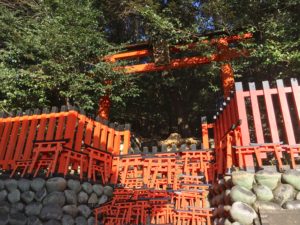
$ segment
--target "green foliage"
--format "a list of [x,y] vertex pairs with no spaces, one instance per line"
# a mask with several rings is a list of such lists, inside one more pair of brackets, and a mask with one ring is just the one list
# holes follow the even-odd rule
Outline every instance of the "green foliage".
[[[1,107],[7,110],[22,108],[42,107],[48,105],[74,104],[93,113],[97,108],[99,97],[105,93],[104,80],[114,76],[115,81],[112,101],[122,98],[123,87],[128,79],[124,76],[116,76],[109,64],[97,60],[108,53],[112,47],[106,40],[98,20],[101,11],[94,9],[90,1],[65,1],[46,1],[35,6],[34,11],[29,13],[23,9],[11,10],[6,7],[1,7],[1,18],[0,22],[1,30],[0,42],[2,46],[0,58],[1,62],[0,75],[4,81],[0,85]],[[125,90],[132,94],[131,85]]]
[[[184,43],[203,39],[202,33],[222,30],[234,35],[238,30],[254,32],[256,37],[251,41],[236,46],[249,48],[250,57],[237,59],[232,62],[237,81],[254,81],[299,76],[300,60],[299,18],[300,0],[272,1],[234,0],[225,1],[217,0],[160,0],[86,0],[47,0],[43,1],[29,0],[16,1],[0,0],[0,110],[10,110],[69,104],[77,105],[92,113],[97,111],[99,97],[109,92],[112,100],[111,119],[119,121],[132,123],[135,130],[145,136],[162,136],[176,130],[185,135],[197,135],[201,116],[206,115],[211,117],[215,112],[216,104],[222,95],[219,74],[220,63],[213,63],[209,65],[174,71],[126,76],[113,70],[113,65],[103,62],[102,57],[118,50],[128,43],[136,43],[141,41],[164,40],[171,44]],[[207,56],[217,49],[203,44],[176,56],[198,55]],[[108,80],[113,82],[109,85],[103,85]]]

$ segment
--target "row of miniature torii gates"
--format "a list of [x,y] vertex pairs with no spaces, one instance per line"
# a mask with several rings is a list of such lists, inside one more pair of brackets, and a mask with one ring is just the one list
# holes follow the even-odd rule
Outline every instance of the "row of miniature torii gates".
[[[224,95],[224,97],[228,97],[234,86],[234,77],[233,70],[229,62],[235,58],[249,55],[247,50],[234,48],[229,44],[253,38],[253,33],[244,33],[244,34],[228,36],[207,40],[203,40],[200,42],[196,42],[186,45],[169,46],[165,43],[160,41],[159,45],[152,44],[152,47],[149,43],[130,46],[128,48],[129,50],[104,57],[104,60],[113,63],[123,60],[137,60],[144,57],[154,57],[154,62],[116,67],[115,70],[122,70],[126,74],[143,73],[176,69],[189,67],[193,67],[204,64],[208,64],[212,62],[224,62],[221,66],[221,77]],[[175,53],[185,51],[182,49],[192,49],[200,44],[207,44],[217,47],[217,52],[209,56],[198,56],[170,59],[169,53]],[[108,93],[100,99],[98,115],[102,118],[107,120],[109,117],[109,113],[111,104],[109,94]],[[162,61],[159,57],[163,58]]]

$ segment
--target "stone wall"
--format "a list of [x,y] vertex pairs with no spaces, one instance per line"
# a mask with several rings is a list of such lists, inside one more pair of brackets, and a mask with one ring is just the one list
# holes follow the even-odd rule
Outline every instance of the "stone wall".
[[215,207],[214,216],[214,225],[244,225],[259,224],[258,219],[258,210],[300,209],[300,171],[294,170],[288,170],[282,173],[264,170],[261,170],[254,174],[242,171],[233,172],[231,176],[226,176],[218,181],[218,183],[212,186],[212,196],[211,203],[212,207]]
[[80,183],[78,180],[70,179],[67,180],[60,177],[55,177],[47,180],[40,178],[14,180],[16,179],[0,179],[0,225],[4,225],[8,224],[13,225],[71,225],[75,224],[80,225],[96,225],[92,210],[95,206],[107,202],[113,193],[113,188],[109,186],[104,187],[98,183],[93,185],[87,182]]

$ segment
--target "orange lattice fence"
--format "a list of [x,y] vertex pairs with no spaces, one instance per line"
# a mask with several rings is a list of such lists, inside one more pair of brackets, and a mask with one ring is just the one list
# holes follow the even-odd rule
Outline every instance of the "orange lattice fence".
[[223,174],[227,172],[234,166],[244,169],[251,170],[258,169],[268,164],[270,160],[274,161],[280,171],[285,164],[295,168],[299,159],[300,147],[300,87],[296,78],[289,80],[277,80],[275,84],[271,86],[268,81],[262,82],[262,88],[257,90],[254,83],[249,83],[247,87],[243,87],[242,83],[235,83],[235,93],[223,103],[223,105],[217,115],[214,126],[214,132],[218,174]]
[[29,110],[25,115],[18,113],[17,116],[6,116],[2,114],[0,121],[0,167],[3,172],[12,170],[12,176],[19,172],[23,175],[27,173],[37,175],[41,169],[46,170],[46,175],[57,173],[67,174],[72,170],[78,171],[80,177],[86,176],[90,179],[96,179],[97,174],[101,174],[103,181],[108,182],[111,174],[112,154],[127,154],[130,147],[130,125],[116,126],[98,118],[94,120],[72,108],[67,111],[67,107],[63,107],[59,113],[57,108],[53,107],[50,113],[46,108],[42,113],[36,109],[32,114]]

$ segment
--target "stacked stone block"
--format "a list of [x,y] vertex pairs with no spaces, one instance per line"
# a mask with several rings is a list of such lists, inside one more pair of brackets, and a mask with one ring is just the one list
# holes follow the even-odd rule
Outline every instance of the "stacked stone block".
[[261,170],[255,173],[240,171],[233,172],[231,176],[226,176],[213,186],[211,203],[212,207],[215,207],[214,216],[214,225],[246,225],[259,224],[258,212],[261,210],[300,209],[300,171],[294,170],[288,170],[283,173],[265,170]]
[[31,180],[25,179],[10,179],[0,180],[0,225],[74,225],[92,225],[97,224],[92,213],[93,208],[108,201],[113,193],[113,188],[109,186],[103,186],[99,184],[93,184],[72,179],[66,179],[59,177],[55,177],[46,180],[41,178],[35,178]]

